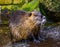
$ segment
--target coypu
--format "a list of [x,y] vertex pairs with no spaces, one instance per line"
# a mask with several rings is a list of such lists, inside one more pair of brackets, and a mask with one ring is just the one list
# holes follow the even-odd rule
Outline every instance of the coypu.
[[[31,34],[32,36],[38,36],[39,33],[40,31],[40,26],[41,26],[41,24],[43,25],[46,22],[46,19],[45,16],[42,15],[40,12],[34,11],[33,12],[25,12],[25,11],[20,11],[20,10],[18,10],[12,13],[12,16],[11,16],[9,21],[10,21],[9,25],[12,35],[14,37],[14,39],[16,39],[17,42],[19,40],[27,39],[28,37],[30,37]],[[42,23],[41,23],[42,22]]]

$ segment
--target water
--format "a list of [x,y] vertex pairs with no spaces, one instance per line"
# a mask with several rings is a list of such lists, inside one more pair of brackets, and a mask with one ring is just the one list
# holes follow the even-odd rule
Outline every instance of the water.
[[43,42],[37,43],[30,42],[28,43],[17,43],[10,45],[6,45],[2,47],[60,47],[60,42],[53,41],[52,39],[46,39],[48,40]]

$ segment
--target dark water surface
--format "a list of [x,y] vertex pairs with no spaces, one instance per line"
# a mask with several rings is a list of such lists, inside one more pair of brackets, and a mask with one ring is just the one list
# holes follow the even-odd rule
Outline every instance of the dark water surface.
[[31,42],[27,43],[19,43],[9,44],[11,45],[8,44],[2,47],[60,47],[60,41],[55,41],[51,39],[46,39],[48,40],[38,43]]

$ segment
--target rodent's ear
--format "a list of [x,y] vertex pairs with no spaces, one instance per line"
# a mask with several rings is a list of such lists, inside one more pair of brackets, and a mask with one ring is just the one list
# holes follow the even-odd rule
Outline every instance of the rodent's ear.
[[33,15],[32,14],[30,11],[28,14],[29,17]]

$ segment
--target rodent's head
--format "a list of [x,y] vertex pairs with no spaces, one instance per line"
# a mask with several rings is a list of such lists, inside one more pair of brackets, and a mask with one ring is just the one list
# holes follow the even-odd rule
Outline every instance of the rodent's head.
[[[30,30],[37,29],[42,26],[41,25],[44,25],[46,23],[46,17],[42,15],[40,12],[34,11],[33,12],[27,12],[26,16],[24,16],[24,18],[23,17],[21,18],[23,22],[23,24],[25,26],[25,28],[29,28]],[[23,19],[25,19],[23,20]],[[21,22],[20,23],[21,23]]]
[[31,19],[30,20],[35,22],[35,24],[38,24],[36,25],[41,24],[47,23],[46,22],[46,17],[41,14],[40,12],[34,11],[30,13],[29,14],[29,18],[27,19]]

